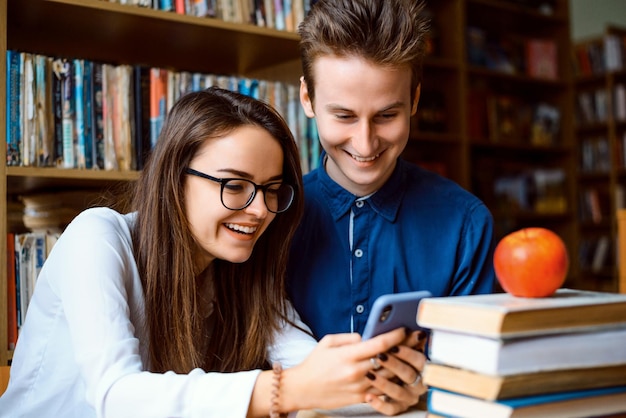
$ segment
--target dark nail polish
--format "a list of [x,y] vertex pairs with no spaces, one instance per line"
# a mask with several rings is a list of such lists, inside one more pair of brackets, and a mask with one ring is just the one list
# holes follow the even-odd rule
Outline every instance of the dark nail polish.
[[379,359],[384,362],[385,361],[389,360],[388,359],[387,355],[385,353],[381,353],[377,355],[378,359]]
[[417,335],[417,340],[419,341],[423,339],[426,335],[426,334],[422,329]]
[[406,336],[410,335],[412,331],[411,330],[409,327],[404,327],[405,334]]
[[365,376],[370,380],[373,381],[376,379],[376,376],[370,372],[367,372]]
[[391,347],[388,351],[390,353],[395,354],[399,352],[399,348],[396,346]]

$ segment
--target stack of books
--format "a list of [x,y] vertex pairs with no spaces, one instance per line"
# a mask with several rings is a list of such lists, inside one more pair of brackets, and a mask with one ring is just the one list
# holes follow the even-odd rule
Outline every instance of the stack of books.
[[525,417],[574,417],[626,416],[626,294],[618,294],[567,289],[559,289],[554,295],[544,298],[519,298],[506,293],[483,295],[432,298],[421,300],[416,321],[420,326],[432,330],[428,349],[429,361],[423,369],[423,381],[429,388],[427,405],[430,417],[486,418]]
[[35,232],[60,232],[83,210],[88,207],[96,205],[102,198],[101,193],[88,190],[70,190],[47,193],[40,193],[20,196],[23,206],[23,225],[29,230]]

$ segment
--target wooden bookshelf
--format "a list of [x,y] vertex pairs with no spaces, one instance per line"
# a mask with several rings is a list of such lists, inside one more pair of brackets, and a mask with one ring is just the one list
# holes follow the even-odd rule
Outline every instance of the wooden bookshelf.
[[[577,241],[574,170],[576,161],[573,126],[573,111],[568,0],[557,0],[551,14],[524,6],[518,1],[492,0],[427,0],[433,20],[433,51],[426,61],[420,109],[404,157],[442,172],[447,176],[483,199],[494,215],[498,240],[507,232],[529,225],[549,227],[563,237],[574,260],[574,246]],[[117,64],[140,64],[186,71],[207,72],[297,82],[300,72],[297,34],[245,24],[234,24],[210,18],[200,18],[94,0],[0,0],[0,68],[6,68],[6,49],[82,58]],[[492,142],[488,131],[476,134],[474,92],[478,89],[489,94],[504,94],[533,103],[547,101],[560,111],[560,129],[552,144],[538,146],[521,135],[511,142]],[[469,62],[467,49],[470,27],[483,29],[495,40],[512,37],[517,41],[532,38],[551,39],[557,44],[558,80],[546,80],[529,76],[522,72],[508,73]],[[120,183],[134,180],[138,173],[11,167],[0,164],[0,213],[7,214],[9,200],[22,193],[54,189],[85,187],[101,190]],[[567,173],[562,189],[565,204],[562,210],[547,213],[531,208],[524,210],[503,210],[493,188],[502,174],[517,173],[529,168],[560,168]],[[6,305],[6,270],[0,272],[0,364],[6,364],[13,354],[7,350]],[[5,70],[0,73],[0,100],[6,101]],[[6,139],[6,114],[0,114],[0,135]],[[6,262],[6,242],[0,241],[0,254]],[[7,232],[7,224],[2,222],[0,228],[3,237]],[[0,155],[6,162],[6,150],[3,146]],[[571,281],[577,275],[574,268]]]
[[[298,34],[244,24],[231,23],[212,18],[202,18],[96,0],[36,0],[25,2],[18,0],[0,0],[0,68],[0,99],[6,104],[6,50],[11,49],[55,56],[75,57],[116,64],[138,64],[186,71],[209,72],[216,74],[235,74],[248,77],[268,77],[275,80],[297,82],[298,70]],[[79,189],[103,190],[137,178],[138,172],[20,167],[8,167],[3,162],[0,169],[0,212],[6,215],[9,199],[20,194],[54,190]],[[6,268],[0,274],[0,364],[7,364],[13,353],[7,349]],[[0,114],[0,136],[6,140],[6,112]],[[0,242],[1,265],[6,265],[6,239]],[[6,237],[7,223],[0,224],[0,234]],[[2,147],[0,158],[6,162],[6,148]]]
[[[622,258],[618,249],[618,211],[626,207],[626,42],[626,29],[608,25],[603,34],[576,43],[573,47],[573,57],[576,71],[575,86],[578,197],[579,207],[579,227],[578,256],[575,260],[579,265],[579,287],[588,289],[619,292],[619,262]],[[609,244],[598,245],[603,241]]]
[[[446,1],[430,1],[437,41],[436,51],[426,62],[419,109],[429,104],[427,94],[434,89],[444,99],[444,129],[424,131],[418,119],[405,154],[408,160],[443,165],[446,175],[477,195],[485,202],[494,215],[497,241],[508,232],[527,226],[544,226],[557,232],[565,241],[573,260],[577,241],[575,195],[576,180],[573,175],[576,155],[573,138],[572,77],[570,63],[570,37],[568,1],[556,1],[550,13],[512,1],[482,0]],[[529,127],[514,126],[510,138],[496,140],[490,127],[489,100],[503,95],[512,100],[514,111],[527,106],[532,117],[533,108],[543,103],[559,111],[559,128],[548,143],[535,140]],[[528,202],[524,205],[504,201],[495,189],[509,177],[530,175],[542,179],[555,172],[563,177],[557,188],[560,195],[552,200]],[[543,78],[529,75],[524,67],[526,41],[547,39],[557,51],[553,62],[558,72],[555,78]],[[503,54],[509,54],[507,65],[496,65],[492,55],[497,48]],[[469,46],[481,35],[483,60],[472,54],[477,51]],[[577,272],[573,267],[567,285],[574,285]]]

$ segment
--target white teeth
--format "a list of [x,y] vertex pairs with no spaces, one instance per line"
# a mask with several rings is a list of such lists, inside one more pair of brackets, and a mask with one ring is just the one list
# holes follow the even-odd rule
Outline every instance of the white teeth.
[[351,154],[352,158],[359,162],[367,162],[372,161],[379,157],[380,155],[381,154],[376,154],[375,156],[367,158],[361,157]]
[[231,223],[226,223],[225,226],[230,229],[240,232],[248,234],[250,234],[254,233],[257,229],[257,227],[251,227],[239,225]]

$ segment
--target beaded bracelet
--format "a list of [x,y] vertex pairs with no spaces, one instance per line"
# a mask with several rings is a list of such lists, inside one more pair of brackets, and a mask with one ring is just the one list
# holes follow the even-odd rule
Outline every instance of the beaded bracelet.
[[273,369],[272,392],[270,411],[270,418],[287,418],[287,414],[283,413],[280,413],[279,398],[280,387],[282,371],[282,365],[278,362],[273,362]]

